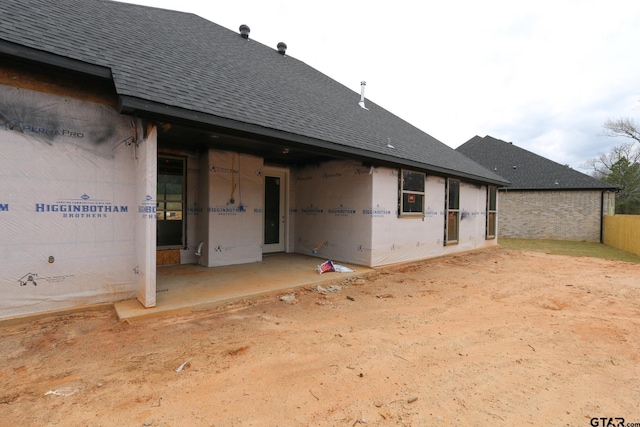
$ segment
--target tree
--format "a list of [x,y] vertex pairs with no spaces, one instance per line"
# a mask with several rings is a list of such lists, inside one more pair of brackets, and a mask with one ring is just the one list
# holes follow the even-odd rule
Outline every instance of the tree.
[[636,142],[640,142],[640,127],[636,125],[633,119],[625,118],[621,118],[614,120],[610,119],[606,120],[603,126],[605,130],[605,135],[612,137],[624,137],[632,139]]
[[623,118],[615,120],[608,119],[603,125],[605,136],[614,137],[623,137],[631,139],[632,141],[613,147],[609,153],[601,153],[597,158],[587,161],[584,167],[592,170],[591,175],[595,177],[618,187],[619,191],[616,197],[616,213],[640,214],[640,127],[632,119]]
[[630,162],[627,158],[623,157],[612,165],[610,173],[602,180],[618,187],[619,191],[616,197],[616,213],[625,214],[635,214],[640,213],[640,164],[637,162]]
[[629,143],[625,143],[621,145],[612,147],[611,151],[608,153],[600,153],[598,157],[587,161],[583,167],[587,168],[592,170],[591,175],[594,177],[602,180],[610,174],[614,165],[622,159],[626,159],[631,165],[640,162],[640,151],[634,142]]

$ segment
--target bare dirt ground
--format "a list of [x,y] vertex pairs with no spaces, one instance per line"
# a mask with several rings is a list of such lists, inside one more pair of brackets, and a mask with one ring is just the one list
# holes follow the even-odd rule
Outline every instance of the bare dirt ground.
[[[0,426],[453,426],[533,425],[538,426],[594,426],[593,418],[613,418],[612,423],[640,423],[640,265],[589,258],[575,258],[497,248],[375,271],[361,280],[344,281],[335,273],[339,291],[320,293],[312,287],[258,297],[194,313],[123,322],[112,311],[86,312],[0,328]],[[282,302],[280,296],[296,292],[293,303]]]

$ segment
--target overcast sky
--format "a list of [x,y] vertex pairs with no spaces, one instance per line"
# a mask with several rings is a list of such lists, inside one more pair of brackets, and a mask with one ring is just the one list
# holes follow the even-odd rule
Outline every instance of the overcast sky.
[[629,140],[601,136],[604,120],[628,117],[640,122],[640,0],[538,0],[534,1],[462,0],[458,1],[398,0],[393,2],[377,0],[325,0],[319,3],[300,0],[246,0],[240,1],[204,0],[124,0],[128,2],[193,13],[234,31],[243,23],[250,27],[253,40],[274,48],[280,40],[288,44],[287,54],[304,62],[359,93],[361,81],[367,81],[365,97],[455,149],[475,135],[498,138],[583,172],[582,165],[588,160]]

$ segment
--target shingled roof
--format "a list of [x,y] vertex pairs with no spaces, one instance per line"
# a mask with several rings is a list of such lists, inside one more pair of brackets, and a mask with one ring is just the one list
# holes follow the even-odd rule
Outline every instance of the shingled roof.
[[583,190],[587,189],[614,190],[617,188],[607,183],[538,155],[510,143],[488,136],[482,137],[476,136],[460,146],[456,150],[510,181],[509,190]]
[[333,80],[317,70],[288,55],[282,55],[276,50],[193,14],[103,0],[3,0],[3,17],[0,21],[0,55],[22,58],[112,79],[118,96],[122,112],[147,117],[168,117],[195,125],[213,126],[296,142],[305,146],[335,151],[385,164],[396,164],[488,183],[505,184],[502,178],[367,99],[366,110],[359,106],[360,94]]

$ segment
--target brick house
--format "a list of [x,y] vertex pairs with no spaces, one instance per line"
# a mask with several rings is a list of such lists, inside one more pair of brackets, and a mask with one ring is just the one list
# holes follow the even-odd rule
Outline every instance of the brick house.
[[455,150],[506,178],[511,184],[507,187],[499,188],[500,237],[510,238],[572,240],[577,241],[602,242],[603,216],[614,213],[616,187],[504,141],[488,136],[483,137],[475,136]]

